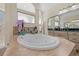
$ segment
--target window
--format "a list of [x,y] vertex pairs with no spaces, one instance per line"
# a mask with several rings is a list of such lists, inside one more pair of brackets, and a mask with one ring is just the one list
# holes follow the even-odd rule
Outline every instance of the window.
[[52,23],[52,19],[48,19],[48,27],[51,28]]
[[39,17],[39,24],[42,24],[41,14]]
[[25,23],[35,23],[35,19],[34,16],[29,15],[22,13],[18,12],[18,20],[24,20]]
[[75,9],[79,8],[79,3],[78,5],[74,5],[70,8],[74,10]]
[[48,28],[59,28],[60,26],[60,22],[59,24],[60,21],[59,16],[57,16],[50,18],[48,21]]
[[61,11],[59,11],[59,14],[62,14],[68,12],[70,10],[65,9]]
[[49,20],[48,18],[48,28],[54,28],[54,18],[50,18]]
[[43,12],[39,11],[39,24],[42,24],[42,13]]
[[59,16],[56,16],[55,19],[55,21],[59,21]]
[[59,21],[60,23],[59,16],[56,16],[55,19],[55,27],[59,27]]
[[79,22],[79,20],[73,20],[75,21],[70,21],[73,22]]
[[59,22],[55,21],[55,27],[58,27],[59,26]]

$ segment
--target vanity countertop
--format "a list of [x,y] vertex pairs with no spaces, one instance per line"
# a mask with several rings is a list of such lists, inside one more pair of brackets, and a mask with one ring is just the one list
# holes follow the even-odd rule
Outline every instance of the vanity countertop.
[[55,49],[43,51],[34,50],[26,48],[18,44],[17,39],[16,41],[17,36],[14,36],[14,38],[11,43],[9,47],[7,49],[4,54],[4,56],[66,56],[70,55],[70,54],[75,46],[75,43],[72,42],[63,38],[60,39],[60,43],[61,42],[59,46],[60,47],[58,47]]
[[54,28],[56,29],[49,28],[48,30],[60,31],[64,31],[73,32],[79,32],[79,28]]

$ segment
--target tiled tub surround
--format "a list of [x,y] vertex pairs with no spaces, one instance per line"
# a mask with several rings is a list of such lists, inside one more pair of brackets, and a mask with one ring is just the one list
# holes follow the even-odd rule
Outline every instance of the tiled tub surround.
[[17,39],[17,35],[14,36],[14,41],[13,39],[9,47],[7,48],[5,53],[4,54],[4,55],[9,56],[45,56],[43,55],[48,56],[65,56],[70,55],[70,54],[75,46],[76,45],[72,42],[70,42],[70,41],[63,38],[60,39],[61,44],[60,45],[58,48],[52,50],[51,48],[51,50],[41,51],[29,49],[22,46],[18,44],[17,40],[15,39]]

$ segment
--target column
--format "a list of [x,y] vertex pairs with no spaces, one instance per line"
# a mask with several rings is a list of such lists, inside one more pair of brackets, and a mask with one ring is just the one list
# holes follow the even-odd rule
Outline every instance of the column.
[[37,27],[38,31],[39,34],[39,6],[36,6],[35,9],[35,14],[36,12],[35,16],[36,14],[35,19],[35,23]]
[[43,31],[45,35],[48,35],[48,18],[47,13],[44,13],[43,16]]

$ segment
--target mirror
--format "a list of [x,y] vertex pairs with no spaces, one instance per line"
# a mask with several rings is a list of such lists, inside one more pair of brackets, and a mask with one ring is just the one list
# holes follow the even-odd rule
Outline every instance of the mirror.
[[[78,38],[74,37],[74,39],[72,38],[74,34],[77,35],[79,35],[78,33],[79,31],[79,8],[77,9],[76,9],[69,11],[65,13],[59,14],[57,16],[53,16],[48,19],[48,32],[53,34],[49,34],[52,35],[53,35],[61,37],[68,39],[70,39],[71,41],[71,39],[75,40]],[[77,39],[77,41],[78,41],[78,40]]]

